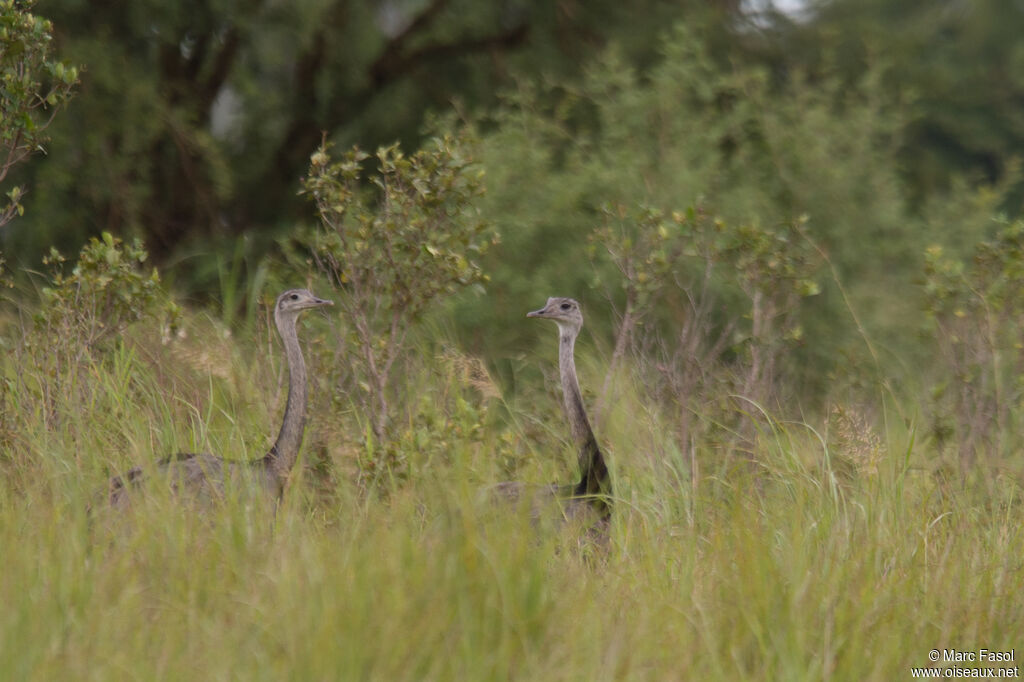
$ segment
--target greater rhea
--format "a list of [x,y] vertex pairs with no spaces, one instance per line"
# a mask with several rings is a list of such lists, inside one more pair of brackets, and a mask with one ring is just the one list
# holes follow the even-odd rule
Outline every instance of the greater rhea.
[[[159,471],[169,479],[174,489],[180,492],[221,494],[226,481],[241,476],[253,479],[276,500],[281,497],[289,474],[296,460],[304,430],[308,390],[306,369],[297,334],[297,320],[302,311],[322,306],[333,305],[332,301],[321,299],[304,289],[292,289],[284,292],[277,298],[274,309],[275,324],[283,343],[289,376],[287,401],[283,419],[276,441],[264,457],[251,461],[232,461],[209,454],[179,453],[164,458],[157,465]],[[143,468],[133,468],[124,475],[112,478],[110,482],[109,501],[113,506],[120,506],[128,500],[132,485],[138,484],[144,476]]]
[[[539,516],[539,504],[544,498],[555,497],[559,499],[568,518],[593,519],[596,514],[597,523],[590,530],[606,531],[610,517],[612,488],[607,465],[588,418],[580,390],[574,360],[574,345],[583,325],[583,318],[579,303],[571,298],[551,297],[543,308],[528,313],[527,317],[553,320],[557,324],[559,332],[559,366],[565,413],[570,425],[572,438],[577,448],[580,477],[577,483],[565,485],[553,485],[543,489],[533,501],[533,516]],[[526,488],[521,482],[499,483],[498,492],[512,499],[520,499]]]

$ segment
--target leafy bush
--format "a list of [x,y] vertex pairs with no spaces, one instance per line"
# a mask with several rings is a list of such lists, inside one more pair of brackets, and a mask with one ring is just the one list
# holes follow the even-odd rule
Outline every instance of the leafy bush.
[[395,364],[405,353],[410,324],[439,299],[488,280],[477,261],[493,240],[474,202],[483,193],[482,172],[472,164],[465,141],[449,137],[436,138],[430,147],[406,157],[396,145],[379,149],[375,158],[379,168],[369,177],[373,188],[366,192],[360,184],[367,155],[355,147],[334,163],[326,143],[312,156],[310,169],[302,190],[315,202],[322,227],[309,238],[309,245],[317,264],[339,291],[339,307],[347,323],[352,346],[357,348],[366,408],[376,440],[385,442],[396,390],[391,384]]
[[[622,203],[602,209],[605,224],[589,236],[591,257],[594,261],[602,259],[596,248],[598,245],[618,271],[624,300],[609,369],[609,375],[613,372],[636,335],[638,329],[651,314],[668,287],[673,284],[674,272],[684,251],[684,234],[679,228],[684,220],[681,214],[673,212],[671,225],[660,210],[643,205],[632,213]],[[617,296],[609,295],[610,300],[616,300]]]
[[180,311],[160,287],[160,277],[155,267],[147,274],[143,268],[148,255],[138,238],[128,245],[105,231],[100,239],[92,238],[83,248],[74,267],[68,275],[60,270],[66,259],[55,248],[43,262],[53,267],[50,286],[42,288],[43,305],[36,317],[37,324],[82,349],[91,350],[104,340],[123,331],[126,325],[147,317],[162,319],[166,334],[173,330]]
[[[127,244],[105,232],[101,239],[93,239],[83,248],[70,272],[65,272],[66,259],[54,249],[44,261],[50,268],[49,281],[41,290],[41,300],[33,315],[33,323],[30,327],[16,326],[13,339],[5,339],[17,367],[26,369],[6,378],[25,404],[36,401],[30,412],[42,415],[51,429],[64,417],[60,405],[71,409],[88,403],[92,388],[89,378],[97,366],[114,357],[115,364],[124,348],[120,337],[132,323],[146,319],[160,324],[164,341],[176,330],[180,312],[177,306],[162,289],[157,269],[143,270],[148,255],[139,241]],[[26,311],[35,306],[23,304]]]
[[[78,68],[63,61],[49,59],[52,24],[47,20],[29,13],[33,3],[13,0],[0,0],[0,119],[0,183],[4,182],[11,170],[30,156],[42,150],[47,138],[45,131],[56,114],[70,99],[78,78]],[[24,213],[23,198],[26,190],[20,185],[5,191],[6,205],[0,208],[0,228]],[[12,283],[4,271],[4,259],[0,256],[0,287],[11,287]]]
[[[778,379],[786,354],[804,340],[800,302],[821,292],[814,278],[820,261],[803,235],[801,222],[769,229],[752,224],[731,225],[696,208],[664,212],[644,206],[632,213],[620,206],[605,211],[606,225],[592,233],[591,242],[599,271],[602,254],[618,269],[625,304],[619,319],[609,372],[610,377],[627,348],[633,348],[636,365],[651,374],[642,383],[652,388],[651,399],[666,399],[679,407],[678,430],[681,444],[690,442],[694,415],[713,423],[725,423],[734,409],[711,409],[732,394],[757,403],[780,403],[787,389]],[[610,383],[606,378],[599,405],[603,403]]]
[[[50,21],[29,13],[33,3],[16,0],[1,0],[0,5],[0,90],[3,94],[0,100],[0,184],[4,181],[12,168],[42,149],[47,139],[45,132],[57,112],[70,100],[79,75],[78,68],[66,62],[50,59],[50,46],[53,28]],[[0,228],[25,210],[21,202],[25,191],[21,186],[6,191],[7,205],[0,210]]]
[[982,453],[1005,453],[1017,443],[1009,439],[1019,422],[1019,409],[1024,393],[1024,271],[1024,220],[1004,224],[994,239],[979,242],[969,263],[949,256],[938,246],[929,247],[925,255],[923,286],[926,299],[926,311],[931,321],[944,371],[932,394],[934,405],[932,434],[940,444],[953,443],[962,466],[967,467]]

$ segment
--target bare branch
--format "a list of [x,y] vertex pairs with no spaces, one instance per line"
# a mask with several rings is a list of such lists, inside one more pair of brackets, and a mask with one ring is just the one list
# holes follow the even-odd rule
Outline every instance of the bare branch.
[[471,37],[450,43],[438,43],[422,46],[403,55],[399,53],[383,53],[370,69],[371,80],[377,89],[403,75],[425,62],[436,61],[497,48],[510,48],[524,43],[529,33],[529,24],[523,23],[509,30],[482,37]]

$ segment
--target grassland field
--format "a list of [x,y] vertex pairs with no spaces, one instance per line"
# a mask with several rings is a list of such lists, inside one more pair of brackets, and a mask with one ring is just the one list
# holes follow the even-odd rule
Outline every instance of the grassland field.
[[[878,680],[910,680],[912,666],[928,666],[931,649],[1010,651],[1024,657],[1024,517],[1019,479],[1010,469],[956,481],[935,474],[933,444],[918,435],[913,408],[880,393],[874,416],[840,439],[815,420],[785,421],[760,405],[744,405],[754,428],[748,449],[697,441],[681,452],[669,412],[647,402],[627,369],[616,376],[598,435],[612,462],[616,497],[609,549],[595,552],[565,528],[532,525],[524,514],[488,503],[480,491],[507,476],[542,484],[573,476],[556,383],[512,390],[482,375],[475,360],[435,349],[403,378],[403,389],[422,397],[403,424],[394,468],[366,477],[374,456],[358,406],[331,389],[331,364],[338,361],[318,317],[301,332],[312,372],[311,412],[299,469],[275,515],[240,498],[196,510],[153,485],[127,513],[99,505],[108,476],[175,451],[206,451],[241,460],[261,456],[269,444],[284,406],[284,366],[268,324],[242,339],[196,313],[186,337],[163,342],[142,324],[96,353],[33,334],[28,322],[9,340],[0,367],[4,390],[0,431],[0,680]],[[605,369],[603,355],[584,348],[578,362],[589,403]],[[526,363],[554,368],[554,351],[526,357]]]

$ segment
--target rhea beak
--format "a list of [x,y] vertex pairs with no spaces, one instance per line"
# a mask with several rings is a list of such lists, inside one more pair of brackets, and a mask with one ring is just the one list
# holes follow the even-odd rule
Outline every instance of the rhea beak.
[[315,298],[315,304],[313,305],[320,306],[333,306],[333,301],[319,298]]
[[529,318],[544,317],[544,312],[545,313],[547,309],[546,307],[539,310],[528,312],[526,316]]

